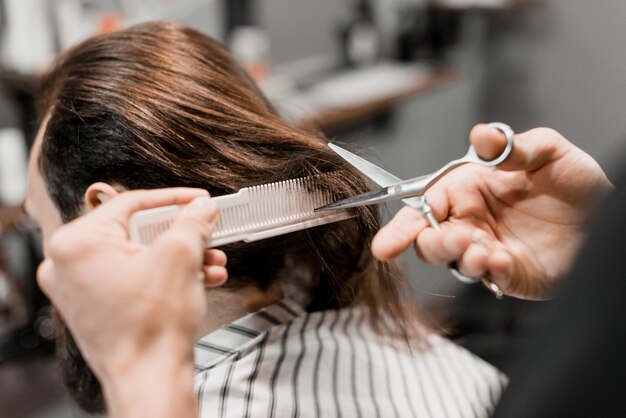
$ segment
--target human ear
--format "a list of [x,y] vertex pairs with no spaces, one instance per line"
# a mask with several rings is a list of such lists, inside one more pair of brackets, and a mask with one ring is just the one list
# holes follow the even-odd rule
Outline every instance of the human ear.
[[119,194],[118,190],[117,190],[112,186],[106,183],[102,182],[98,182],[90,185],[85,192],[84,198],[85,204],[88,210],[92,210]]

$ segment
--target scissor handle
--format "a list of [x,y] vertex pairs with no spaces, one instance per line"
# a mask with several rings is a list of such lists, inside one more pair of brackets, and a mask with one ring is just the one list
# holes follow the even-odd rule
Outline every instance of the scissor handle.
[[490,128],[495,129],[503,133],[507,140],[506,146],[502,153],[494,159],[488,160],[481,158],[477,153],[474,147],[470,145],[467,153],[463,159],[466,162],[476,163],[488,167],[494,167],[502,163],[510,154],[513,148],[514,131],[507,124],[496,122],[486,125]]
[[[495,129],[503,133],[507,140],[507,144],[504,150],[500,155],[493,159],[489,160],[482,159],[476,152],[471,144],[466,155],[461,159],[452,161],[431,176],[425,176],[422,181],[421,187],[425,190],[439,178],[447,172],[460,165],[467,163],[474,163],[489,167],[495,167],[504,161],[510,154],[513,148],[514,132],[509,126],[503,123],[496,122],[488,124],[488,127]],[[461,282],[467,284],[481,281],[499,300],[504,295],[501,289],[487,277],[472,277],[461,274],[455,261],[448,265],[449,270],[454,277]],[[423,214],[433,229],[437,230],[441,229],[439,224],[432,214],[431,209],[426,198],[423,194],[412,206]]]
[[407,180],[396,185],[393,193],[398,196],[405,197],[417,196],[423,194],[444,175],[459,166],[469,163],[473,163],[489,167],[494,167],[503,162],[510,154],[513,148],[514,131],[508,125],[496,122],[488,124],[488,127],[496,129],[505,134],[507,140],[507,144],[503,152],[497,157],[491,160],[485,160],[478,156],[473,146],[470,145],[467,153],[461,158],[449,162],[438,170],[436,172],[413,179]]
[[[453,277],[462,283],[467,284],[482,282],[488,290],[492,292],[497,299],[501,299],[504,294],[500,288],[487,277],[473,277],[462,274],[459,270],[456,262],[452,262],[448,264],[448,268]],[[404,202],[409,206],[420,212],[427,220],[433,229],[437,231],[442,231],[439,223],[433,215],[430,205],[428,204],[426,196],[421,195],[415,198],[405,199]]]

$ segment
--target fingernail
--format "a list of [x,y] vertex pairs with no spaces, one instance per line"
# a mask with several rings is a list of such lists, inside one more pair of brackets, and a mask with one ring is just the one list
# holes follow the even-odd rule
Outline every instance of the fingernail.
[[214,201],[210,197],[206,196],[207,197],[201,197],[194,199],[190,204],[186,205],[182,212],[183,215],[193,216],[197,216],[206,219],[210,219],[214,217],[216,213],[216,205]]

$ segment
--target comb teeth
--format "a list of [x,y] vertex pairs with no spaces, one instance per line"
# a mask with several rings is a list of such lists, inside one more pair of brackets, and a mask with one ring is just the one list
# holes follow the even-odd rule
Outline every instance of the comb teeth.
[[173,220],[167,220],[162,222],[156,222],[151,224],[147,224],[140,229],[140,236],[142,242],[153,242],[172,225]]
[[[219,210],[219,216],[215,226],[209,246],[214,247],[238,241],[251,241],[348,218],[352,216],[347,211],[325,212],[314,212],[315,208],[328,204],[337,199],[333,193],[320,187],[320,179],[335,175],[334,173],[320,175],[283,181],[245,188],[234,194],[213,198]],[[131,217],[130,228],[131,240],[148,246],[168,229],[180,210],[181,206],[169,206],[138,212]]]

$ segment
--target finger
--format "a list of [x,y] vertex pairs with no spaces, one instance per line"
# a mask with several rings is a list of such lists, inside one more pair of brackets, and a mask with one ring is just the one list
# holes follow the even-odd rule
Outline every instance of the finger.
[[165,263],[170,262],[179,270],[184,269],[191,273],[199,270],[203,263],[205,251],[217,218],[217,208],[213,200],[205,196],[196,199],[186,206],[175,220],[169,230],[158,239],[150,250],[157,263]]
[[408,248],[412,246],[420,232],[429,225],[427,221],[414,209],[407,206],[400,210],[389,223],[379,230],[373,239],[371,247],[373,255],[380,260],[389,260],[398,256]]
[[228,273],[226,267],[212,265],[210,266],[202,266],[202,272],[204,276],[203,282],[206,287],[218,287],[223,285],[227,281],[228,277]]
[[503,152],[507,144],[506,137],[498,130],[491,128],[485,124],[478,124],[470,131],[470,142],[474,147],[477,153],[481,158],[489,160],[495,159],[497,157]]
[[127,219],[136,211],[171,205],[179,205],[186,204],[198,197],[208,196],[208,192],[202,189],[186,188],[163,188],[165,189],[142,190],[136,190],[123,192],[119,196],[100,206],[94,211],[94,215],[101,218],[120,217]]
[[224,267],[227,263],[227,258],[226,254],[222,251],[217,249],[210,249],[205,251],[204,256],[204,260],[203,264],[206,266],[214,265]]
[[187,236],[197,238],[203,246],[203,252],[210,239],[214,225],[217,220],[218,212],[217,207],[214,200],[207,196],[203,196],[195,199],[190,203],[184,207],[181,213],[175,220],[169,231],[174,234],[178,232],[183,233]]
[[431,228],[424,229],[417,238],[415,244],[415,249],[418,256],[425,262],[431,264],[438,264],[447,263],[459,259],[464,252],[472,243],[472,233],[468,228],[456,226],[454,227],[447,227],[443,230],[438,231]]
[[448,193],[448,186],[440,187],[446,183],[443,182],[441,183],[437,183],[427,191],[426,196],[428,204],[434,217],[440,222],[442,222],[448,218],[450,214],[450,203]]
[[[508,158],[497,167],[500,169],[510,171],[522,170],[533,171],[558,158],[570,149],[571,145],[560,134],[553,130],[545,128],[538,128],[515,136],[513,148]],[[495,129],[489,128],[488,125],[481,124],[474,127],[470,134],[470,142],[474,147],[479,156],[486,159],[493,159],[503,152],[507,142],[503,133]]]
[[499,286],[505,292],[510,288],[514,273],[514,260],[511,254],[505,248],[497,248],[489,255],[487,263],[490,274],[491,280]]
[[515,257],[506,248],[502,247],[493,253],[490,257],[488,262],[491,272],[491,281],[497,284],[504,293],[508,295],[524,299],[533,300],[542,300],[549,296],[552,287],[550,283],[538,277],[532,275],[528,276],[528,264]]
[[476,243],[472,243],[462,255],[457,265],[461,273],[469,277],[480,277],[484,275],[487,270],[487,265],[489,254],[488,249],[483,245]]

